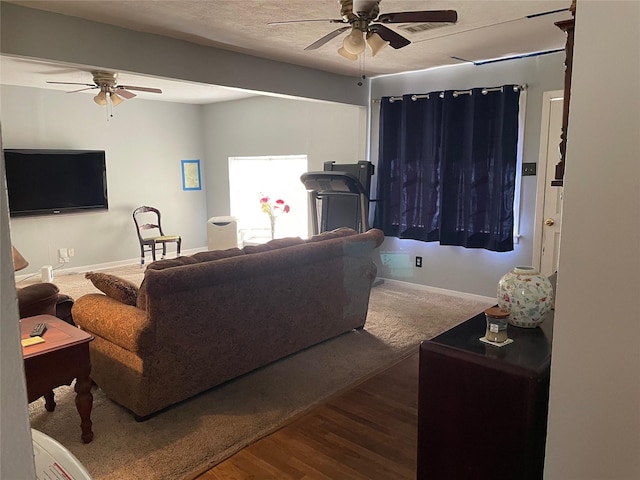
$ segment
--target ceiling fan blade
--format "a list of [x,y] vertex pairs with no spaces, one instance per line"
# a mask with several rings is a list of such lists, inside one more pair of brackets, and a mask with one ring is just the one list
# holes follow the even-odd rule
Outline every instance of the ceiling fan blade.
[[324,36],[315,42],[306,47],[304,50],[312,50],[316,49],[325,44],[329,41],[352,27],[349,26],[345,26],[337,29]]
[[87,83],[69,82],[49,81],[45,82],[47,83],[54,84],[73,85],[81,85],[89,87],[93,87],[96,85],[92,83],[91,84]]
[[381,24],[373,24],[369,27],[369,31],[376,33],[384,40],[389,42],[390,46],[395,49],[398,49],[406,46],[411,43],[408,39],[385,26]]
[[83,91],[96,89],[100,87],[94,85],[94,86],[83,88],[71,91],[65,92],[68,93],[75,93]]
[[317,22],[341,23],[345,23],[343,19],[299,19],[301,20],[278,21],[272,22],[268,22],[267,25],[280,25],[296,23]]
[[423,22],[427,23],[432,22],[446,22],[455,23],[457,20],[457,12],[454,10],[433,10],[429,11],[402,12],[381,14],[376,21],[383,23],[406,23]]
[[126,99],[130,99],[135,97],[137,95],[134,93],[124,89],[124,87],[117,87],[114,89],[115,93],[122,97]]
[[119,85],[115,88],[119,90],[122,89],[140,91],[154,93],[162,93],[162,90],[157,88],[143,87],[131,86],[123,85]]

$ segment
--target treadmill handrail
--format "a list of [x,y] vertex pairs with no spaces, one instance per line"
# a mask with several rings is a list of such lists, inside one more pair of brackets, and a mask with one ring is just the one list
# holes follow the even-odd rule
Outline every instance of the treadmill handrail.
[[315,192],[319,195],[326,194],[363,194],[368,197],[367,193],[364,187],[357,177],[347,172],[333,171],[318,171],[316,172],[306,172],[301,175],[301,180],[307,190]]

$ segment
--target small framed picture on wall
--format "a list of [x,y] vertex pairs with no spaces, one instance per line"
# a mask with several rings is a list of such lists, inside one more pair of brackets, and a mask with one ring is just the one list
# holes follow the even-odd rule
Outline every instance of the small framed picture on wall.
[[181,160],[182,182],[182,190],[201,190],[200,160]]

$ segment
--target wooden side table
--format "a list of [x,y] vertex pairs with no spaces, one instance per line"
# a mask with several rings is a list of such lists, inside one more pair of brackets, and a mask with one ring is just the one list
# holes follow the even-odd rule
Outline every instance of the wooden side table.
[[89,352],[89,342],[93,340],[93,336],[84,331],[65,322],[52,315],[39,315],[20,319],[21,339],[29,338],[29,334],[36,323],[45,322],[48,328],[42,336],[45,342],[34,345],[23,347],[23,354],[28,398],[29,403],[44,396],[46,410],[52,412],[55,408],[53,389],[62,385],[70,385],[76,379],[75,388],[76,396],[75,403],[81,419],[81,438],[84,443],[90,443],[93,438],[91,415],[93,400],[91,389],[92,382],[90,378],[91,366]]
[[417,480],[457,479],[462,480],[543,480],[553,319],[551,314],[539,328],[530,329],[508,326],[508,335],[514,342],[499,348],[478,341],[485,334],[486,324],[484,312],[432,339],[421,344],[419,366],[418,445]]

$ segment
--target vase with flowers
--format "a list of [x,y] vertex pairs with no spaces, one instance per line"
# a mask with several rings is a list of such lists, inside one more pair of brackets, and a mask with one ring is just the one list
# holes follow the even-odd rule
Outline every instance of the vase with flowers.
[[266,213],[269,217],[271,229],[271,238],[274,239],[275,237],[275,228],[276,220],[280,215],[288,213],[290,210],[290,206],[286,204],[284,200],[278,199],[272,202],[269,196],[261,196],[260,201],[261,208],[264,213]]

